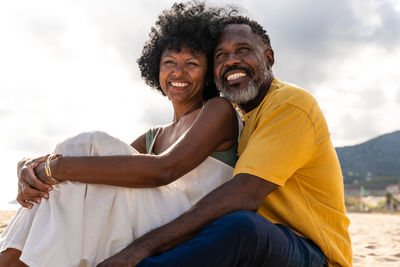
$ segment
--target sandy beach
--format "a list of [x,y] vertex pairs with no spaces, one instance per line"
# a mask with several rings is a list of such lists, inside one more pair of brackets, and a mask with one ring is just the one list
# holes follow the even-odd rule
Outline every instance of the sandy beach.
[[[353,266],[358,267],[379,267],[383,266],[400,267],[400,215],[373,213],[349,213],[348,215],[351,221],[350,232],[352,240],[354,257]],[[2,233],[13,215],[16,211],[0,211],[0,233]]]
[[400,215],[383,214],[375,213],[350,213],[349,217],[351,221],[350,228],[353,250],[353,266],[371,266],[378,267],[383,266],[400,267]]
[[15,211],[0,211],[0,234],[4,231],[7,225],[11,219],[12,217],[15,213]]

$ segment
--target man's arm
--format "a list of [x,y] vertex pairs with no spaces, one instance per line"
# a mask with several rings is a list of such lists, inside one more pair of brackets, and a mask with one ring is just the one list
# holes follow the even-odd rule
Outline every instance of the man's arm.
[[173,221],[159,228],[152,231],[135,241],[122,251],[100,264],[101,267],[122,265],[127,266],[135,266],[138,262],[144,258],[172,248],[194,237],[198,231],[206,225],[227,214],[233,212],[240,210],[257,210],[261,204],[265,196],[277,188],[277,185],[255,176],[248,174],[238,174],[230,181],[219,187],[207,195],[188,211]]

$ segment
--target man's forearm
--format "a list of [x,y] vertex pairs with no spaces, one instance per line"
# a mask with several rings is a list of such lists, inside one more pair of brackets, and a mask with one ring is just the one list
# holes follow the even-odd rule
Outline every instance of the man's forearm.
[[244,177],[239,176],[216,189],[201,200],[193,207],[188,211],[173,221],[159,228],[152,231],[135,241],[125,249],[115,256],[120,256],[130,260],[134,264],[144,258],[172,248],[194,237],[198,231],[202,229],[204,226],[229,213],[240,210],[256,210],[259,206],[266,195],[277,187],[275,185],[254,176],[249,177],[245,175]]

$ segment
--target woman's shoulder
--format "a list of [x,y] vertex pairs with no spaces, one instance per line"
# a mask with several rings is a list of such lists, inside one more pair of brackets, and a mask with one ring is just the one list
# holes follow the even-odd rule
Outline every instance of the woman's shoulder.
[[228,105],[232,107],[233,107],[230,101],[223,97],[219,96],[215,97],[214,97],[210,99],[206,102],[206,105]]
[[204,109],[207,110],[215,111],[215,114],[221,114],[221,116],[231,116],[235,114],[235,110],[231,102],[226,99],[222,97],[215,97],[209,100],[208,100],[204,106]]
[[217,150],[225,150],[233,145],[237,142],[238,138],[240,132],[242,127],[242,123],[237,111],[234,107],[232,103],[228,100],[222,97],[215,97],[209,100],[208,100],[203,109],[207,117],[207,121],[209,121],[208,118],[212,117],[211,121],[213,121],[208,125],[217,129],[221,132],[225,132],[229,137],[229,144],[227,148],[224,144],[222,147],[218,147]]

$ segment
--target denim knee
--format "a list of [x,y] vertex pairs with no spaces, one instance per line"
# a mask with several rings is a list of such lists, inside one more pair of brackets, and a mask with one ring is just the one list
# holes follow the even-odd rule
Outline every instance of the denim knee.
[[248,211],[239,211],[226,215],[216,222],[221,224],[222,231],[229,235],[237,237],[241,242],[247,241],[252,244],[257,244],[258,242],[260,230],[256,221],[260,219],[265,220],[267,219],[261,217],[254,212]]
[[255,213],[250,211],[237,211],[224,216],[219,220],[223,223],[227,225],[225,226],[232,228],[231,230],[244,231],[248,230],[251,231],[255,226],[253,216],[254,218]]

